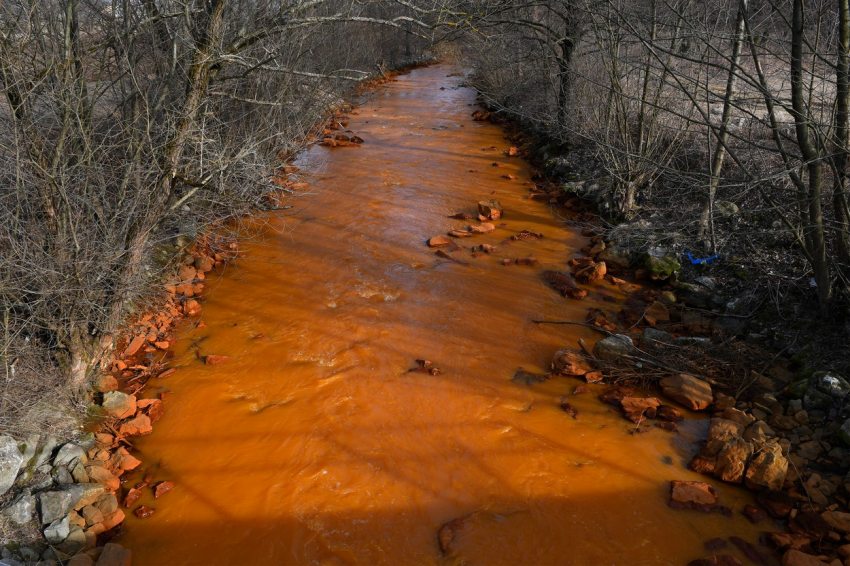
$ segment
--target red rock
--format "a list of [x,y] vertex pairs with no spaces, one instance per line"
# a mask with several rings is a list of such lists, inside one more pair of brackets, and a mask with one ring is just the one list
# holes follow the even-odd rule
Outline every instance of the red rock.
[[573,389],[572,394],[574,395],[578,395],[587,393],[590,390],[584,385],[578,385]]
[[441,553],[445,555],[451,551],[451,547],[458,533],[463,526],[464,522],[464,517],[460,517],[452,520],[442,525],[438,532],[438,542]]
[[122,503],[125,508],[129,508],[133,506],[141,498],[142,494],[141,489],[137,488],[131,488],[126,494]]
[[114,441],[114,437],[112,434],[99,432],[100,433],[95,433],[95,439],[97,443],[103,446],[111,446]]
[[538,239],[542,239],[544,234],[535,232],[525,229],[523,229],[518,233],[510,237],[511,241],[516,241]]
[[582,376],[593,370],[591,366],[584,355],[577,351],[566,349],[558,350],[555,355],[551,365],[552,369],[557,373],[561,375]]
[[518,155],[519,151],[517,147],[512,146],[505,150],[505,155],[513,157]]
[[644,420],[646,416],[653,419],[656,413],[656,409],[661,403],[659,399],[652,397],[647,398],[637,397],[623,397],[620,401],[620,405],[626,417],[633,422],[637,424]]
[[822,561],[817,557],[813,555],[804,553],[798,550],[790,549],[782,556],[782,566],[823,566],[827,562]]
[[559,272],[547,270],[542,273],[541,276],[546,284],[564,296],[576,299],[584,299],[587,295],[587,291],[579,288],[573,280],[571,275]]
[[660,405],[656,411],[656,418],[663,421],[672,422],[681,422],[684,418],[682,412],[674,407],[667,405]]
[[763,509],[755,505],[750,504],[746,504],[742,512],[747,518],[751,523],[756,524],[762,521],[768,517],[767,512]]
[[201,313],[202,308],[200,304],[197,300],[191,299],[185,302],[183,306],[183,310],[187,316],[195,316]]
[[809,550],[810,546],[812,542],[812,538],[801,534],[782,532],[776,532],[769,535],[770,540],[778,549],[783,550],[793,549],[805,551]]
[[170,368],[163,371],[156,376],[156,377],[160,378],[164,378],[169,376],[175,373],[176,369],[174,368]]
[[144,399],[137,403],[138,407],[149,417],[152,423],[156,422],[164,415],[164,407],[162,401],[159,399]]
[[586,283],[595,283],[603,280],[607,272],[607,267],[605,262],[597,262],[599,263],[594,263],[576,272],[576,278],[579,282]]
[[145,334],[138,334],[132,339],[124,351],[122,356],[128,357],[132,356],[138,352],[141,347],[145,344],[146,338]]
[[694,509],[702,511],[712,511],[716,509],[718,504],[718,498],[716,492],[712,486],[704,482],[694,481],[682,481],[674,480],[670,482],[671,489],[669,503],[670,507],[681,509]]
[[536,258],[532,257],[526,257],[524,258],[518,258],[513,261],[518,265],[529,266],[535,266],[540,262]]
[[654,326],[659,322],[665,322],[670,320],[670,315],[666,306],[658,301],[655,301],[644,311],[644,318],[650,326]]
[[455,229],[457,230],[452,230],[448,232],[448,235],[457,238],[463,238],[470,237],[474,234],[466,230]]
[[171,491],[175,486],[173,482],[169,481],[160,481],[153,486],[154,498],[157,499],[162,496]]
[[181,282],[192,282],[195,278],[197,274],[196,270],[193,266],[187,265],[182,265],[178,271],[178,277]]
[[204,361],[205,365],[219,365],[227,362],[231,359],[229,356],[221,355],[216,355],[212,354],[204,356]]
[[600,371],[590,371],[583,376],[587,383],[601,383],[604,379],[604,374]]
[[676,375],[663,378],[659,383],[664,395],[692,410],[697,411],[703,410],[709,407],[713,401],[713,393],[710,385],[705,381],[688,374],[681,373]]
[[198,256],[195,260],[194,265],[196,269],[200,272],[208,272],[213,269],[215,260],[208,256]]
[[[109,374],[100,374],[95,383],[95,389],[102,393],[106,393],[118,390],[118,382],[116,378]],[[122,370],[126,368],[126,364],[124,364],[124,368]]]
[[485,234],[493,231],[497,228],[491,223],[481,223],[477,225],[470,225],[467,229],[469,232],[479,234]]
[[136,411],[136,400],[135,396],[126,394],[119,391],[111,391],[104,394],[102,405],[104,412],[111,417],[121,419],[132,416]]
[[767,510],[771,516],[777,519],[783,519],[789,516],[794,507],[794,501],[789,495],[784,492],[778,491],[761,491],[757,496],[758,503]]
[[489,220],[497,220],[503,216],[503,210],[500,203],[494,200],[488,201],[480,201],[478,204],[478,208],[479,214]]
[[426,242],[429,247],[436,247],[447,246],[451,244],[451,241],[447,237],[442,235],[438,235],[431,238]]
[[127,452],[126,449],[121,448],[115,453],[113,455],[111,459],[114,466],[124,472],[133,470],[139,467],[142,462]]
[[145,519],[151,517],[155,513],[155,509],[144,505],[141,505],[134,510],[133,513],[135,516],[141,519]]
[[166,350],[170,347],[170,342],[168,341],[157,341],[153,343],[155,347],[162,350]]
[[152,432],[151,422],[148,416],[144,414],[138,413],[134,418],[121,424],[119,428],[119,433],[123,436],[129,436],[146,435]]
[[116,491],[120,486],[120,480],[106,468],[98,465],[93,465],[91,466],[86,466],[86,471],[91,481],[99,483],[108,491]]

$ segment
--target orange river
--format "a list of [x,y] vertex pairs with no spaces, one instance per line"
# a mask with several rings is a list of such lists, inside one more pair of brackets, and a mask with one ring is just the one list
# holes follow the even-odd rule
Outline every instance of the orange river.
[[[311,147],[297,159],[307,188],[286,200],[293,208],[266,214],[258,235],[241,242],[241,256],[222,273],[209,275],[200,328],[192,321],[184,322],[172,351],[175,373],[148,388],[168,387],[167,413],[137,446],[151,476],[177,485],[161,499],[141,501],[157,510],[149,519],[129,518],[119,541],[133,550],[135,565],[299,565],[303,564],[428,565],[683,564],[710,554],[702,545],[711,538],[738,535],[755,544],[758,532],[739,512],[750,496],[742,490],[716,484],[722,503],[735,510],[732,517],[667,507],[670,479],[705,479],[684,468],[706,421],[690,420],[676,434],[659,430],[632,436],[633,425],[590,393],[569,397],[579,413],[575,420],[559,409],[559,400],[581,382],[564,376],[529,386],[510,380],[517,367],[543,373],[557,349],[600,336],[581,326],[535,325],[534,318],[583,321],[589,306],[610,308],[619,291],[601,284],[585,301],[566,300],[540,282],[541,269],[560,269],[587,241],[557,211],[528,197],[531,169],[523,160],[502,153],[510,144],[499,126],[472,121],[475,96],[451,66],[437,65],[417,69],[371,92],[352,114],[349,127],[366,141],[361,147]],[[506,212],[494,232],[459,241],[466,248],[452,254],[469,265],[438,258],[425,239],[468,224],[447,216],[497,198]],[[452,541],[442,553],[436,536],[441,526],[459,517]],[[418,358],[432,360],[442,374],[408,372]],[[544,234],[543,240],[504,241],[523,228]],[[539,266],[502,265],[501,258],[537,257]],[[483,243],[498,246],[493,254],[473,257],[468,248]],[[207,354],[230,356],[229,362],[208,367],[198,359]],[[745,560],[733,547],[724,551]]]

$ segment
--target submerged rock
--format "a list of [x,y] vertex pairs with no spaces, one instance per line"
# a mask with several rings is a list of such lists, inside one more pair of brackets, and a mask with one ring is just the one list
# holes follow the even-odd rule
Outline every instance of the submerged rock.
[[585,356],[578,351],[567,349],[561,349],[555,355],[552,364],[552,369],[557,373],[561,375],[576,376],[583,376],[593,369],[588,362]]
[[715,490],[711,485],[704,482],[696,481],[686,481],[672,480],[670,483],[670,492],[669,505],[674,508],[681,509],[693,509],[707,512],[716,510],[718,503],[718,497]]

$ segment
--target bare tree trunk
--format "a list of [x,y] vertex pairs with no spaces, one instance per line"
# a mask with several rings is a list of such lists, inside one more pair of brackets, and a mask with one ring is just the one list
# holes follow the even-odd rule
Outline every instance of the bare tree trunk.
[[794,0],[792,17],[791,82],[792,114],[794,118],[797,142],[805,161],[808,174],[808,191],[800,211],[803,222],[804,238],[809,251],[820,305],[823,310],[827,309],[832,296],[831,274],[827,258],[822,205],[823,157],[814,142],[809,123],[809,109],[804,98],[802,61],[804,41],[804,12],[803,0]]
[[839,269],[845,274],[845,281],[850,275],[850,208],[848,208],[848,151],[850,151],[850,125],[847,121],[850,117],[850,81],[848,77],[850,61],[850,0],[838,0],[837,4],[839,20],[838,51],[836,66],[836,106],[834,118],[833,146],[832,150],[834,183],[833,190],[833,205],[835,217],[835,241],[840,262]]
[[745,30],[745,16],[748,10],[747,0],[740,0],[738,6],[734,36],[732,42],[732,51],[730,59],[730,66],[724,96],[721,123],[719,128],[709,175],[709,185],[699,223],[699,238],[712,252],[716,252],[716,242],[713,219],[713,207],[722,169],[726,155],[726,149],[729,137],[729,123],[731,116],[732,104],[737,80],[741,54],[741,47],[744,40]]

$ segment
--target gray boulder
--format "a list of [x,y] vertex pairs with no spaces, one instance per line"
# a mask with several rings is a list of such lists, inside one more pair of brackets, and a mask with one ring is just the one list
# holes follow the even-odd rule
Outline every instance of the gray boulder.
[[29,490],[24,490],[13,502],[12,504],[3,510],[3,514],[13,523],[18,525],[22,525],[28,522],[32,519],[35,508],[35,497],[31,494]]
[[832,372],[816,372],[809,380],[808,385],[803,396],[803,406],[807,411],[816,410],[827,411],[832,408],[841,405],[850,394],[850,384],[842,377]]
[[606,361],[615,361],[634,352],[635,348],[632,340],[628,335],[616,334],[607,337],[597,342],[593,350],[594,356],[598,359]]
[[17,442],[10,436],[3,434],[0,438],[0,495],[6,493],[12,486],[24,461],[23,454],[19,451]]
[[48,542],[55,545],[64,541],[70,533],[70,521],[68,516],[52,521],[49,526],[44,529],[43,533]]
[[49,524],[65,516],[72,510],[77,509],[94,502],[104,492],[104,488],[99,484],[72,484],[58,490],[50,491],[39,494],[39,501],[42,524]]
[[87,456],[84,448],[74,443],[67,443],[61,447],[54,458],[53,463],[54,466],[67,466],[75,460],[80,460],[83,464],[87,463]]

